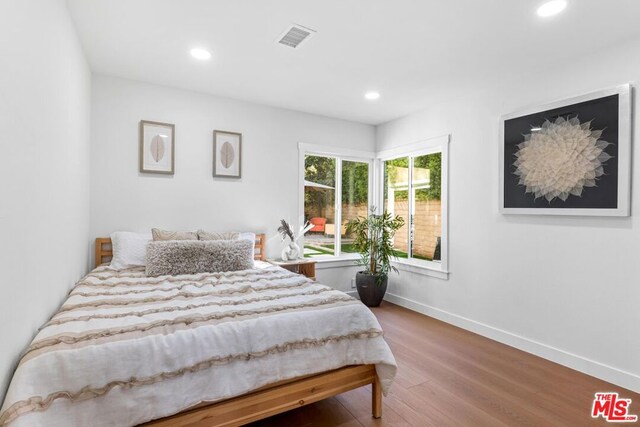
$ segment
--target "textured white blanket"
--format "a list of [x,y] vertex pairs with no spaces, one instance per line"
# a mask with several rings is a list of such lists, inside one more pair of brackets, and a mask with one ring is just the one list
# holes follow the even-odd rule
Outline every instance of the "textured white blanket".
[[396,373],[395,361],[374,315],[358,301],[343,293],[266,263],[258,263],[254,269],[234,272],[146,278],[142,269],[114,271],[100,266],[79,282],[59,311],[36,337],[24,355],[15,373],[0,413],[0,426],[128,426],[174,414],[200,403],[230,398],[275,382],[355,364],[375,364],[385,393]]

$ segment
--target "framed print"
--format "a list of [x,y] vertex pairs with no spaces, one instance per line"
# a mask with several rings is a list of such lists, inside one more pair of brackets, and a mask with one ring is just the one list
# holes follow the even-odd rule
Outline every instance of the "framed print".
[[230,132],[215,130],[213,133],[214,144],[213,157],[213,177],[220,177],[241,178],[241,143],[242,137],[241,133]]
[[629,84],[505,115],[501,118],[499,211],[504,214],[589,215],[596,216],[630,216],[631,126],[631,87]]
[[139,127],[139,169],[140,173],[174,174],[174,167],[175,161],[174,157],[175,147],[175,126],[171,124],[141,120]]

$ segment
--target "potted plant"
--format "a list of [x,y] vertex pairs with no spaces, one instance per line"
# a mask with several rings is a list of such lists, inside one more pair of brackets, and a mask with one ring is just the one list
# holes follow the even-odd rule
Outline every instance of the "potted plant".
[[375,307],[379,306],[385,294],[388,281],[389,270],[398,271],[391,263],[392,258],[397,258],[397,254],[394,248],[392,239],[396,231],[404,225],[404,219],[398,216],[394,217],[386,211],[381,214],[375,214],[375,208],[372,208],[368,217],[359,217],[348,222],[347,227],[347,233],[354,236],[353,245],[362,258],[357,263],[366,269],[356,274],[356,287],[361,300],[364,304],[370,307]]

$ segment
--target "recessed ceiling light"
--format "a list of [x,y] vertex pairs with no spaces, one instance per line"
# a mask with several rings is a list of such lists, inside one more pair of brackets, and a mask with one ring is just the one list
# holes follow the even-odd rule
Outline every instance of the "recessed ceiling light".
[[537,14],[541,17],[547,17],[555,15],[561,12],[566,8],[567,4],[567,0],[551,0],[541,5],[537,10]]
[[370,91],[366,93],[365,93],[364,97],[368,100],[377,100],[380,96],[380,94],[378,92],[374,91]]
[[206,60],[210,59],[212,55],[211,54],[210,52],[204,49],[200,48],[194,48],[190,50],[190,52],[191,56],[197,59],[202,60]]

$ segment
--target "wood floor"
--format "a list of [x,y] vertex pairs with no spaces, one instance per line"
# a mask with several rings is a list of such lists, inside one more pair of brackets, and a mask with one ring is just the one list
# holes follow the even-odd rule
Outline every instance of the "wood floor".
[[640,415],[640,395],[458,328],[383,301],[382,306],[373,310],[383,327],[386,339],[395,355],[399,367],[398,374],[389,395],[383,399],[383,417],[379,421],[371,418],[370,389],[362,388],[252,424],[251,427],[292,426],[340,426],[344,427],[379,426],[573,426],[610,425],[601,418],[594,420],[590,415],[594,392],[617,391],[621,397],[633,399],[630,414]]

